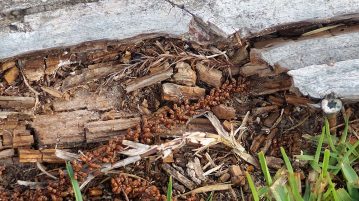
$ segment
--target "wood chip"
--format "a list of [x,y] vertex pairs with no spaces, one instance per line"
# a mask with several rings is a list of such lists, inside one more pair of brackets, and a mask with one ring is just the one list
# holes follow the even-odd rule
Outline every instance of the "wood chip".
[[29,81],[38,81],[43,77],[45,68],[45,64],[43,58],[32,58],[30,59],[25,61],[21,61],[19,62],[23,64],[23,71],[25,76],[28,80]]
[[199,80],[200,80],[209,85],[215,87],[219,88],[222,84],[223,82],[223,78],[222,71],[212,68],[212,69],[204,65],[204,64],[200,62],[196,64],[196,72],[197,70]]
[[252,111],[253,115],[256,116],[266,113],[270,112],[274,110],[278,110],[279,107],[276,105],[271,105],[267,106],[255,108]]
[[172,175],[172,177],[189,189],[192,190],[194,189],[196,185],[190,180],[182,174],[180,173],[168,164],[162,164],[162,169],[170,175]]
[[1,66],[0,72],[1,70],[2,72],[6,70],[11,68],[16,67],[16,65],[15,61],[6,61],[8,62],[4,62]]
[[18,150],[19,154],[19,161],[22,163],[34,163],[38,162],[43,163],[41,162],[54,163],[63,163],[66,162],[62,159],[58,158],[55,154],[56,150],[54,149],[44,149],[40,150],[28,149],[20,149]]
[[50,95],[57,98],[61,98],[63,95],[64,94],[59,91],[53,88],[49,87],[43,87],[45,86],[41,87],[41,89]]
[[273,126],[280,115],[280,113],[281,112],[278,111],[270,113],[268,117],[264,120],[263,125],[269,128],[271,128]]
[[175,69],[178,71],[173,75],[173,79],[176,84],[184,85],[189,86],[194,86],[196,83],[197,76],[195,71],[193,70],[192,69],[190,65],[184,62],[179,62],[178,64],[177,62]]
[[127,84],[126,88],[125,89],[127,93],[140,89],[145,87],[150,86],[154,84],[159,83],[172,77],[173,70],[174,69],[170,68],[169,69],[152,74],[142,77],[136,79]]
[[264,64],[257,64],[249,63],[240,68],[240,74],[243,76],[247,77],[256,75],[260,77],[264,77],[273,76],[280,73],[281,72],[274,72],[268,65]]
[[168,101],[179,102],[184,100],[185,99],[193,100],[197,100],[200,98],[205,96],[205,90],[204,88],[196,87],[198,86],[193,87],[178,85],[171,83],[166,83],[162,85],[163,99]]
[[12,85],[19,75],[19,73],[20,73],[18,68],[16,67],[12,67],[12,68],[6,71],[4,75],[4,78],[9,85]]
[[278,170],[279,169],[283,166],[284,162],[281,158],[274,157],[270,156],[266,156],[266,161],[269,168],[273,168]]
[[211,108],[212,111],[217,117],[219,119],[231,120],[236,118],[236,110],[232,107],[226,106],[222,104],[219,105]]
[[231,176],[231,180],[232,184],[241,186],[245,185],[246,182],[245,175],[241,169],[240,166],[236,165],[232,165],[229,169],[229,173]]
[[313,102],[307,98],[305,97],[295,96],[297,95],[286,94],[285,97],[286,102],[289,104],[295,105],[298,106],[308,106],[308,104],[313,104]]

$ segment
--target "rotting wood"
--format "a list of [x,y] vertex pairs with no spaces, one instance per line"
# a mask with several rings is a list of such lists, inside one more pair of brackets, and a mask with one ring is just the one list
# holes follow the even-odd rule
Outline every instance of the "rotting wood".
[[163,100],[178,102],[182,101],[185,99],[193,100],[197,100],[200,98],[205,96],[205,90],[206,89],[195,86],[195,87],[184,86],[171,83],[164,83],[163,85],[162,83]]
[[268,105],[270,106],[257,107],[252,110],[252,112],[254,116],[261,115],[261,114],[270,112],[274,110],[278,110],[279,107],[276,105]]
[[15,150],[13,149],[7,149],[3,150],[0,150],[0,159],[9,158],[14,156],[15,154]]
[[159,83],[168,79],[172,76],[173,72],[173,68],[170,68],[164,71],[161,71],[142,77],[136,79],[127,84],[126,88],[125,89],[127,93],[140,89],[145,87],[150,86],[154,84]]
[[15,109],[19,111],[20,111],[24,109],[29,109],[35,106],[35,99],[32,97],[27,97],[9,96],[0,96],[0,108],[9,109]]
[[30,131],[26,129],[26,124],[24,121],[20,121],[16,119],[12,120],[8,119],[2,122],[4,123],[0,125],[0,150],[4,148],[9,148],[26,147],[30,147],[34,142],[33,136],[31,135]]
[[283,91],[291,89],[292,83],[291,77],[285,74],[282,74],[274,77],[257,78],[259,79],[252,79],[249,85],[250,85],[251,90],[251,94],[256,96],[270,94],[280,91]]
[[57,163],[64,163],[64,160],[56,157],[55,153],[56,149],[44,149],[40,150],[28,149],[18,149],[19,161],[19,162],[24,163],[34,163],[38,162]]
[[1,67],[0,72],[2,72],[6,70],[11,68],[16,67],[16,65],[15,61],[9,61],[2,63]]
[[13,67],[11,68],[5,72],[4,77],[4,78],[9,85],[12,85],[19,75],[20,72],[18,68],[17,67]]
[[240,68],[240,74],[245,77],[247,77],[251,76],[256,75],[260,77],[263,77],[274,76],[278,74],[278,72],[274,72],[268,65],[264,64],[257,64],[249,63]]
[[30,58],[32,59],[24,60],[19,60],[19,64],[23,67],[23,71],[26,78],[30,81],[38,81],[42,78],[44,74],[45,66],[44,59],[42,58]]
[[210,68],[204,65],[203,63],[199,62],[196,65],[196,70],[198,74],[198,79],[211,86],[218,88],[222,85],[223,81],[223,75],[222,71],[218,70],[219,69]]
[[114,105],[116,100],[112,98],[109,98],[103,95],[99,95],[92,93],[90,93],[86,90],[81,89],[76,91],[74,97],[70,98],[70,100],[66,100],[58,99],[53,102],[53,109],[57,112],[64,111],[68,111],[82,109],[94,110],[103,111],[109,110],[114,108]]
[[84,127],[85,123],[91,121],[95,121],[99,119],[99,115],[97,112],[84,110],[78,110],[71,112],[62,112],[54,114],[41,115],[37,115],[33,122],[32,121],[31,126],[34,130],[38,140],[40,146],[52,145],[56,144],[63,147],[70,146],[70,144],[83,143],[85,142],[85,131]]
[[104,121],[98,121],[90,122],[85,124],[86,136],[86,141],[89,142],[94,142],[107,140],[116,135],[126,134],[126,129],[131,128],[139,124],[141,119],[138,117],[136,118],[119,119]]
[[285,94],[285,100],[287,104],[295,105],[300,106],[308,106],[308,104],[313,104],[313,102],[309,99],[305,97],[301,97],[296,95],[289,94]]
[[86,83],[94,80],[102,78],[112,73],[122,71],[125,67],[124,65],[120,64],[114,65],[116,64],[110,63],[101,63],[103,64],[98,64],[102,66],[103,67],[94,68],[84,69],[82,73],[78,75],[70,76],[64,79],[61,87],[62,91],[65,91],[69,89]]
[[260,150],[265,154],[268,150],[272,143],[273,138],[274,138],[278,131],[278,128],[275,128],[271,130],[269,134],[266,138],[263,148]]
[[226,106],[222,104],[219,105],[211,108],[212,112],[216,115],[218,119],[223,119],[228,120],[235,119],[236,117],[236,110],[232,107]]
[[178,125],[170,129],[163,129],[161,133],[159,133],[163,136],[181,136],[184,134],[182,133],[191,132],[199,132],[216,133],[216,130],[211,123],[207,118],[198,118],[191,120],[189,124],[188,122],[188,125]]
[[190,180],[182,174],[176,170],[168,164],[162,164],[162,169],[170,175],[179,182],[181,183],[189,189],[192,190],[194,189],[196,185]]
[[177,71],[173,76],[173,79],[176,84],[184,85],[189,86],[194,86],[196,83],[197,76],[196,73],[191,67],[188,63],[182,62],[178,62],[175,67]]

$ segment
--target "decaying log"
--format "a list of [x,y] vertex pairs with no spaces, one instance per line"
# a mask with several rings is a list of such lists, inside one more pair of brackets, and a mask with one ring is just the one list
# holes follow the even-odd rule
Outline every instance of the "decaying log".
[[223,75],[222,71],[212,68],[210,68],[199,62],[199,63],[196,64],[196,72],[197,70],[199,80],[200,80],[209,85],[214,87],[218,88],[222,85],[223,81]]
[[22,163],[34,163],[38,162],[57,163],[64,163],[64,160],[56,157],[55,152],[57,150],[53,149],[44,149],[40,150],[28,149],[19,149],[18,151],[19,157],[19,161]]
[[10,109],[14,109],[18,110],[27,109],[34,107],[35,103],[35,99],[32,97],[27,97],[9,96],[0,96],[0,108]]
[[195,87],[184,86],[171,83],[166,83],[162,85],[163,99],[169,101],[179,102],[185,100],[183,99],[197,100],[200,98],[205,96],[205,90],[206,89],[195,86]]
[[126,88],[126,92],[128,93],[144,87],[150,86],[154,84],[159,83],[170,78],[172,76],[173,72],[173,68],[170,68],[164,71],[161,71],[142,77],[136,79],[127,84]]
[[188,63],[183,62],[179,62],[178,64],[177,62],[175,69],[176,67],[177,72],[173,75],[173,79],[176,84],[184,85],[189,86],[194,86],[196,83],[197,76],[196,73],[191,67]]
[[[288,74],[293,77],[294,85],[297,89],[298,88],[303,95],[308,95],[314,98],[322,98],[333,91],[337,97],[354,101],[352,100],[359,100],[359,59],[353,59],[355,60],[350,60],[338,62],[330,65],[326,64],[320,65],[316,65],[308,66],[304,68],[289,71]],[[356,49],[357,58],[359,58],[359,32],[358,34],[358,46]],[[351,41],[354,39],[349,39],[347,40]],[[347,50],[343,50],[344,52]]]
[[131,128],[139,124],[140,123],[140,119],[138,116],[137,118],[119,119],[104,121],[98,121],[90,122],[85,124],[86,134],[86,141],[89,142],[93,142],[107,140],[113,136],[120,134],[125,134],[124,130]]
[[37,115],[33,122],[31,123],[31,127],[34,128],[40,146],[51,145],[56,144],[60,146],[69,146],[69,143],[85,143],[85,131],[84,126],[86,122],[92,121],[99,120],[99,115],[97,112],[84,110],[77,110],[79,111],[67,112],[62,112],[54,114],[42,115]]
[[90,93],[86,90],[80,89],[75,92],[75,93],[74,97],[70,98],[70,100],[66,100],[58,99],[54,101],[53,105],[53,109],[58,112],[61,111],[68,111],[82,109],[104,111],[108,110],[113,109],[116,100],[114,100],[103,95],[99,95],[92,93]]
[[115,72],[119,72],[125,68],[125,66],[121,64],[117,64],[117,65],[111,62],[107,63],[105,63],[99,64],[94,67],[89,66],[89,68],[84,70],[81,74],[67,77],[63,80],[61,90],[65,91],[69,89],[94,80],[102,78],[110,74]]

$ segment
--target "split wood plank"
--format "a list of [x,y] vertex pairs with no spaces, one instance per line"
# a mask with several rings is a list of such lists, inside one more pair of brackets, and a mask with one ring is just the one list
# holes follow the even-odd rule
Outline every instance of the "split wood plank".
[[57,144],[57,145],[65,147],[70,146],[70,144],[83,143],[85,142],[85,131],[84,126],[87,122],[99,120],[100,116],[97,112],[93,111],[83,110],[76,110],[78,111],[56,113],[56,114],[37,115],[33,122],[31,123],[31,127],[34,128],[40,146],[51,145]]
[[10,96],[0,96],[0,108],[9,109],[17,109],[15,110],[29,109],[35,106],[35,99],[32,97],[28,97]]
[[182,101],[185,99],[193,100],[197,100],[205,96],[205,90],[206,89],[195,86],[195,87],[184,86],[171,83],[164,83],[162,86],[163,98],[164,100],[178,102]]
[[41,162],[54,163],[64,163],[64,160],[59,158],[55,156],[56,149],[44,149],[40,150],[28,149],[18,149],[19,158],[19,162],[24,163],[34,163],[38,162],[43,163]]
[[145,87],[150,86],[154,84],[159,83],[168,79],[171,78],[171,77],[173,73],[173,68],[166,69],[168,70],[158,72],[138,78],[134,80],[127,84],[126,88],[126,92],[128,93]]

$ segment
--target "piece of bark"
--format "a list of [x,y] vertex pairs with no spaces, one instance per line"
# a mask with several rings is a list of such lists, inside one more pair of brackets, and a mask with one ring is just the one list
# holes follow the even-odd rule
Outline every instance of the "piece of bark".
[[209,85],[217,88],[221,87],[221,86],[223,82],[223,75],[222,71],[218,70],[219,69],[210,68],[204,65],[203,63],[199,62],[196,65],[196,72],[197,70],[199,80],[200,80]]
[[45,68],[45,64],[43,58],[33,58],[19,62],[22,63],[23,67],[23,71],[26,78],[30,81],[38,81],[43,77]]
[[229,169],[229,173],[231,176],[231,182],[235,185],[237,185],[241,186],[245,185],[245,175],[241,169],[240,166],[236,165],[232,165]]
[[291,77],[285,74],[281,74],[281,75],[273,77],[268,77],[256,79],[251,80],[249,88],[251,89],[251,94],[257,96],[271,94],[280,91],[290,90],[292,83]]
[[15,67],[16,67],[16,65],[15,61],[9,61],[2,63],[0,71],[2,72],[7,70],[8,69]]
[[171,83],[166,83],[162,84],[162,92],[163,92],[162,96],[163,100],[171,101],[176,102],[180,102],[184,100],[185,99],[193,100],[197,100],[200,98],[205,96],[205,90],[204,88],[196,87],[198,86],[193,87],[178,85]]
[[284,162],[281,158],[280,158],[269,156],[264,157],[266,158],[266,161],[269,168],[273,168],[278,170],[279,169],[283,166]]
[[287,94],[285,95],[285,99],[288,105],[289,104],[300,106],[308,106],[308,104],[313,104],[313,102],[307,98],[306,97],[302,97],[295,95]]
[[251,145],[250,150],[253,153],[257,153],[258,150],[262,144],[265,140],[265,135],[261,134],[260,134],[256,136],[255,136],[253,140]]
[[6,150],[1,150],[0,153],[0,159],[2,159],[12,157],[15,155],[15,150],[13,149],[4,149]]
[[41,89],[52,96],[58,98],[62,98],[63,95],[64,94],[59,91],[55,89],[50,87],[46,87],[42,86]]
[[59,158],[55,156],[56,149],[44,149],[40,150],[28,149],[19,149],[18,151],[19,157],[19,161],[22,163],[34,163],[38,162],[43,163],[41,162],[52,163],[64,163],[64,160]]
[[239,64],[239,65],[244,63],[247,59],[249,54],[248,53],[247,48],[244,46],[242,46],[242,47],[234,51],[233,55],[231,55],[230,60],[233,64]]
[[173,68],[170,68],[164,71],[157,72],[153,74],[147,75],[143,77],[138,78],[134,80],[127,84],[126,89],[125,89],[127,93],[140,89],[144,87],[150,86],[154,84],[159,83],[168,79],[171,78],[171,77],[173,73]]
[[56,111],[68,111],[82,109],[87,108],[85,109],[91,110],[104,111],[109,110],[114,108],[114,105],[117,100],[113,98],[107,98],[107,97],[103,95],[98,95],[81,89],[76,91],[74,97],[70,98],[70,100],[65,100],[59,99],[54,101],[53,104],[53,109]]
[[271,94],[268,98],[269,102],[273,104],[278,106],[282,106],[285,102],[285,100],[283,98],[272,95]]
[[85,131],[84,127],[85,123],[90,121],[94,121],[99,119],[99,115],[97,112],[84,110],[77,110],[79,111],[68,112],[64,112],[52,114],[42,115],[37,115],[31,124],[31,126],[34,130],[40,146],[51,145],[57,144],[57,145],[65,147],[69,146],[72,144],[85,143]]
[[196,185],[190,180],[182,174],[180,173],[168,164],[162,164],[162,169],[170,175],[172,175],[172,177],[189,189],[192,190],[194,189]]
[[0,108],[10,109],[14,109],[20,111],[23,109],[29,109],[35,106],[35,99],[32,97],[27,97],[9,96],[0,96]]
[[280,115],[280,113],[281,112],[278,111],[270,113],[268,117],[266,118],[265,119],[263,123],[263,125],[269,128],[271,128],[274,124]]
[[267,106],[259,107],[253,109],[252,112],[254,116],[256,116],[266,113],[270,112],[274,110],[277,110],[279,107],[276,105],[271,105]]
[[4,120],[0,126],[0,149],[6,148],[25,147],[30,147],[34,142],[33,136],[31,135],[30,131],[26,129],[26,123],[25,121],[21,121],[17,119],[11,119],[7,118],[9,119]]
[[49,55],[45,60],[46,68],[44,72],[47,75],[51,75],[55,73],[60,67],[67,66],[75,62],[70,61],[70,56],[72,55],[65,51],[55,55]]
[[9,85],[12,85],[19,75],[19,71],[17,67],[14,67],[10,69],[5,72],[4,77],[4,78]]
[[226,106],[222,104],[220,104],[220,105],[212,107],[211,109],[213,113],[217,116],[218,119],[229,120],[235,119],[236,117],[236,110],[232,107]]
[[101,64],[97,64],[103,67],[101,67],[85,69],[84,69],[82,73],[78,75],[70,76],[64,79],[61,87],[62,91],[65,91],[72,88],[86,83],[94,80],[102,78],[110,74],[115,72],[119,72],[126,68],[124,67],[126,66],[119,64],[107,63],[103,63]]
[[107,112],[106,112],[102,114],[101,115],[101,120],[105,120],[103,121],[110,120],[124,118],[128,118],[139,117],[140,115],[141,114],[131,112],[119,111],[112,110]]
[[256,75],[260,77],[265,77],[274,76],[282,72],[274,72],[268,65],[264,64],[255,64],[249,63],[240,68],[240,74],[245,77],[247,77],[251,76]]
[[222,174],[219,179],[219,181],[223,183],[228,181],[231,177],[231,175],[230,174],[226,172],[227,173]]
[[196,73],[191,67],[188,63],[183,62],[179,62],[178,64],[177,62],[175,69],[178,71],[173,75],[173,79],[176,84],[184,85],[189,86],[194,86],[196,83],[197,76]]
[[275,129],[272,129],[267,137],[266,137],[263,148],[260,150],[265,154],[267,152],[272,143],[273,138],[274,138],[278,131],[278,128],[273,128]]
[[90,122],[85,124],[86,134],[86,138],[87,142],[93,142],[107,140],[113,136],[121,134],[126,134],[126,129],[131,128],[139,124],[140,122],[140,117],[135,118],[123,119],[119,119],[104,121],[98,121]]

